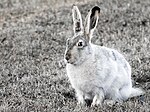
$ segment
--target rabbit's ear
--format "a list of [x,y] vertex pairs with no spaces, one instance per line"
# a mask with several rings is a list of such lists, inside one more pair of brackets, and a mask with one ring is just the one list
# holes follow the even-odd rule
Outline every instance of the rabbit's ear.
[[77,32],[83,31],[83,27],[81,14],[77,6],[75,5],[73,5],[72,12],[73,22],[73,26],[74,34],[79,33]]
[[89,34],[90,39],[92,35],[95,28],[96,28],[98,21],[100,12],[100,8],[98,6],[94,6],[89,12],[86,18],[85,23],[85,32],[88,36]]

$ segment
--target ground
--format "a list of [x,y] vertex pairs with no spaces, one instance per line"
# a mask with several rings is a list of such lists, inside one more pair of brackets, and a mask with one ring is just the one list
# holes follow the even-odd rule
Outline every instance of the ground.
[[[95,112],[93,111],[106,112],[116,111],[123,112],[146,112],[150,111],[150,0],[98,0],[80,0],[74,1],[64,0],[60,1],[56,0],[32,0],[28,1],[24,0],[1,0],[0,3],[0,112],[55,112]],[[101,9],[100,19],[92,41],[94,43],[98,45],[105,46],[116,49],[124,55],[129,62],[132,68],[132,77],[134,86],[143,88],[147,92],[143,96],[132,98],[121,104],[117,103],[112,106],[107,105],[92,107],[77,105],[77,102],[75,98],[75,94],[66,75],[65,66],[63,59],[65,48],[65,42],[67,38],[72,36],[72,19],[71,10],[72,4],[76,4],[81,11],[83,18],[84,19],[89,9],[96,5],[98,5]]]

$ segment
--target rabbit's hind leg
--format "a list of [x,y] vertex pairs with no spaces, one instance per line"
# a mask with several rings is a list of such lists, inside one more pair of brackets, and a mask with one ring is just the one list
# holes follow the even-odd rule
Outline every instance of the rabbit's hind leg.
[[110,93],[110,96],[109,97],[105,99],[104,104],[107,105],[112,106],[117,102],[122,102],[122,99],[118,89],[112,89]]
[[[112,100],[111,103],[113,100],[113,103],[120,102],[122,102],[122,97],[118,88],[113,88],[112,90],[111,88],[110,94],[110,98],[107,98]],[[108,101],[109,103],[109,100]]]
[[131,93],[131,88],[133,87],[129,84],[125,85],[119,90],[120,96],[121,94],[121,99],[124,101],[128,99]]

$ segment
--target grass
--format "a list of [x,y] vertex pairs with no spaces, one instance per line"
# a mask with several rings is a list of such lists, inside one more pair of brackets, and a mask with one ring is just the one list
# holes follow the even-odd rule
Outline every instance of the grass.
[[[0,2],[0,112],[27,112],[31,111],[34,112],[38,111],[43,112],[48,112],[63,111],[67,112],[102,111],[118,111],[122,112],[126,111],[128,112],[133,111],[146,112],[150,111],[150,49],[150,1],[146,0],[142,1],[138,0],[102,0],[99,2],[90,0],[78,1],[72,0],[74,1],[65,0],[61,2],[52,0],[37,0],[35,3],[35,0],[28,1],[22,0],[17,1],[15,0],[4,0]],[[132,78],[134,81],[134,86],[143,88],[146,92],[144,96],[132,98],[121,104],[116,104],[111,107],[107,105],[103,105],[103,107],[85,107],[77,104],[74,91],[71,86],[65,72],[65,65],[63,61],[63,57],[65,49],[65,42],[67,38],[72,36],[72,26],[71,7],[73,3],[77,4],[84,18],[87,14],[88,10],[95,5],[100,6],[102,12],[101,13],[99,23],[97,29],[94,34],[93,43],[116,49],[124,55],[132,67]]]

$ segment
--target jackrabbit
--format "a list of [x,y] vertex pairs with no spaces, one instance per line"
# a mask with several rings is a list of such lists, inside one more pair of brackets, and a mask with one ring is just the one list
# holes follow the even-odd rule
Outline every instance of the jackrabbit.
[[84,26],[83,27],[82,21],[81,14],[77,6],[74,5],[72,9],[73,22],[73,26],[74,36],[71,38],[67,39],[66,46],[65,56],[64,57],[67,64],[66,65],[67,74],[71,83],[72,86],[75,90],[78,101],[78,103],[85,104],[85,100],[87,99],[92,100],[92,106],[97,105],[101,105],[105,99],[107,99],[113,102],[121,102],[131,97],[141,95],[144,93],[141,89],[132,87],[131,76],[131,68],[129,64],[123,56],[123,55],[118,52],[119,51],[101,46],[95,45],[91,43],[91,40],[93,32],[97,25],[99,17],[100,12],[100,8],[98,6],[94,6],[89,12],[86,18]]

